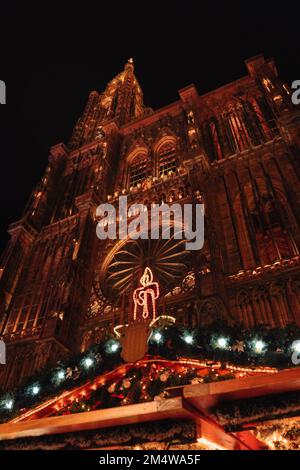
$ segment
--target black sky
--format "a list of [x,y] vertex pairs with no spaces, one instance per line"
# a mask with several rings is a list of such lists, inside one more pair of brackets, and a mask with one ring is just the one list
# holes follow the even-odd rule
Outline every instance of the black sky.
[[274,57],[281,77],[288,83],[300,78],[300,5],[298,1],[280,3],[266,0],[246,2],[214,1],[170,1],[150,2],[146,1],[72,2],[65,1],[37,2],[17,2],[0,0],[0,79],[5,80],[7,88],[7,104],[0,107],[0,191],[1,203],[0,252],[7,241],[6,229],[9,223],[18,219],[32,188],[40,178],[46,165],[49,148],[56,143],[68,140],[72,127],[82,110],[90,90],[95,89],[102,91],[109,80],[122,70],[127,59],[134,57],[136,74],[144,93],[145,104],[155,109],[178,99],[177,90],[193,82],[201,94],[227,83],[246,74],[244,60],[261,52],[267,57]]

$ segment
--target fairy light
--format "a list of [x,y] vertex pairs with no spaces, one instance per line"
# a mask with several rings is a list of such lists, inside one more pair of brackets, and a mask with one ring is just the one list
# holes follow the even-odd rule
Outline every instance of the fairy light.
[[262,353],[266,345],[262,340],[255,340],[253,344],[255,352],[258,353]]
[[189,345],[193,344],[194,340],[194,338],[192,334],[186,332],[183,337],[184,341]]
[[58,397],[54,397],[53,399],[49,400],[48,401],[33,409],[10,421],[10,423],[16,423],[30,417],[31,416],[39,412],[60,400],[60,399],[65,397],[74,392],[72,391],[67,391],[69,392],[65,392]]
[[163,335],[159,332],[157,331],[153,333],[153,339],[158,343],[162,342]]
[[179,363],[191,366],[194,365],[200,367],[208,367],[219,368],[221,367],[221,363],[219,362],[214,363],[213,366],[206,361],[206,362],[191,359],[181,358],[180,358],[178,362]]
[[111,350],[112,352],[116,352],[119,347],[120,346],[116,343],[115,343],[111,345]]
[[65,373],[64,371],[60,371],[57,373],[57,377],[59,380],[63,380],[65,377]]
[[32,387],[32,393],[33,395],[37,395],[39,393],[40,389],[41,388],[37,385],[36,385]]
[[117,341],[113,340],[108,340],[105,346],[105,350],[106,348],[107,353],[113,353],[117,352],[120,347],[120,343]]
[[7,400],[4,405],[6,409],[7,409],[11,410],[13,407],[13,400]]
[[226,369],[233,371],[251,373],[277,373],[278,371],[278,369],[269,367],[265,367],[255,368],[254,369],[250,368],[236,366],[230,365],[226,365]]
[[[74,390],[70,390],[62,393],[60,396],[56,396],[40,405],[22,414],[10,421],[10,423],[16,423],[25,420],[30,417],[51,406],[56,402],[58,407],[60,401],[62,406],[66,404],[61,400],[67,399],[70,403],[74,402],[76,396],[74,394]],[[99,386],[103,386],[107,383],[107,379],[113,374],[110,372],[108,372],[98,380],[97,385]],[[86,384],[75,392],[76,393],[80,393],[80,389],[83,390],[87,390],[93,387]],[[124,367],[125,366],[121,366],[114,371],[114,375],[116,372],[123,373],[125,372]],[[147,364],[144,365],[147,367]]]
[[83,362],[85,367],[86,368],[88,369],[89,368],[93,365],[94,361],[90,357],[86,357],[88,358],[85,358]]
[[[117,374],[122,374],[131,369],[130,368],[122,366],[112,372],[108,372],[93,384],[86,384],[81,388],[76,390],[74,395],[74,390],[66,392],[46,402],[10,421],[12,423],[16,423],[37,414],[51,405],[56,404],[55,408],[61,409],[67,404],[63,400],[74,402],[74,400],[79,401],[77,397],[86,396],[87,392],[97,389],[97,386],[103,386]],[[194,359],[184,358],[180,358],[176,361],[172,361],[165,359],[148,359],[145,361],[140,361],[134,365],[145,368],[144,369],[150,366],[157,369],[159,371],[168,368],[173,374],[179,365],[181,367],[183,373],[183,367],[195,369],[204,368],[209,368],[213,371],[217,369],[220,369],[222,364],[219,362],[205,361],[201,361]],[[264,373],[277,373],[278,369],[270,367],[263,367],[253,368],[241,367],[228,364],[225,364],[224,372],[226,370],[234,372],[237,372],[236,379],[249,374]],[[37,393],[41,390],[37,383],[31,391]],[[11,409],[9,407],[13,407],[13,404],[8,404],[7,409]],[[204,382],[201,377],[200,382]],[[148,394],[146,399],[149,398]]]
[[292,351],[297,352],[299,353],[300,351],[300,340],[297,340],[293,342],[291,346]]
[[118,339],[119,338],[121,337],[121,333],[119,333],[119,329],[123,328],[121,327],[125,327],[129,326],[127,324],[123,325],[125,324],[122,324],[118,325],[113,328],[114,333]]
[[142,276],[139,281],[142,287],[136,288],[133,293],[134,308],[133,315],[133,319],[136,320],[137,316],[138,308],[142,306],[142,318],[145,319],[149,317],[149,296],[150,298],[150,304],[152,308],[153,319],[157,318],[156,317],[156,301],[159,296],[159,284],[153,281],[153,274],[150,268],[146,267]]
[[174,324],[176,323],[176,319],[172,316],[166,315],[160,315],[159,317],[155,318],[151,321],[149,326],[152,327],[158,322],[161,320],[169,321],[170,322]]
[[217,346],[218,347],[222,349],[228,348],[227,347],[228,343],[228,339],[224,337],[219,337],[221,338],[218,338],[216,342]]

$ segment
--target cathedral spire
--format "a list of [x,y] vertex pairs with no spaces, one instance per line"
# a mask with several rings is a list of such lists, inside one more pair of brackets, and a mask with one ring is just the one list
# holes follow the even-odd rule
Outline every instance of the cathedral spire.
[[101,103],[108,111],[106,116],[112,119],[117,119],[121,125],[126,123],[141,116],[144,111],[143,96],[142,91],[134,73],[134,65],[133,58],[129,58],[126,63],[123,71],[114,78],[107,86],[102,98]]
[[128,59],[126,65],[125,63],[124,71],[127,72],[132,72],[130,73],[134,74],[134,61],[132,57]]
[[144,115],[145,111],[143,100],[143,93],[134,73],[134,63],[133,58],[129,58],[125,64],[124,69],[108,83],[103,94],[96,91],[91,92],[83,113],[76,124],[71,138],[69,144],[72,148],[99,137],[102,132],[102,127],[107,121],[115,120],[121,126]]

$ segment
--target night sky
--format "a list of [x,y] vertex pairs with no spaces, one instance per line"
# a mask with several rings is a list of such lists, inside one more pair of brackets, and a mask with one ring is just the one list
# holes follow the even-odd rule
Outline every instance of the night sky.
[[76,2],[61,1],[19,2],[0,0],[0,79],[7,83],[7,104],[0,107],[0,193],[1,201],[0,252],[5,247],[8,224],[18,219],[33,187],[41,177],[47,162],[49,148],[56,143],[67,141],[76,120],[81,113],[90,90],[103,91],[108,81],[121,71],[128,57],[134,57],[136,75],[143,90],[145,104],[156,109],[178,99],[177,90],[194,82],[201,94],[234,80],[246,74],[244,60],[261,52],[267,57],[274,57],[281,77],[288,83],[300,78],[300,3],[295,1],[280,3],[266,0],[245,2],[213,1],[144,1]]

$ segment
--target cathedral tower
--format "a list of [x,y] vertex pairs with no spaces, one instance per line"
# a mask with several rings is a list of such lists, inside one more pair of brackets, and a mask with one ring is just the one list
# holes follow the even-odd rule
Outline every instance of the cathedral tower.
[[[0,386],[4,389],[14,386],[46,365],[97,342],[117,325],[126,322],[132,305],[131,294],[146,263],[150,265],[162,292],[158,304],[159,313],[171,314],[180,323],[191,326],[207,324],[218,319],[251,327],[256,324],[284,326],[289,323],[300,323],[300,234],[299,230],[300,174],[299,112],[292,106],[289,88],[279,80],[274,62],[260,55],[246,62],[248,74],[235,82],[201,96],[192,85],[179,91],[180,100],[154,112],[144,106],[142,92],[135,76],[132,58],[127,63],[123,71],[110,82],[103,93],[91,92],[82,115],[77,122],[68,145],[61,143],[51,148],[48,165],[40,182],[33,191],[20,220],[9,226],[10,240],[1,258],[0,335],[7,345],[7,365],[0,368]],[[205,247],[199,252],[190,253],[176,240],[100,241],[96,236],[96,208],[102,202],[109,201],[117,206],[119,195],[128,195],[128,201],[147,204],[166,202],[190,203],[205,202]]]

